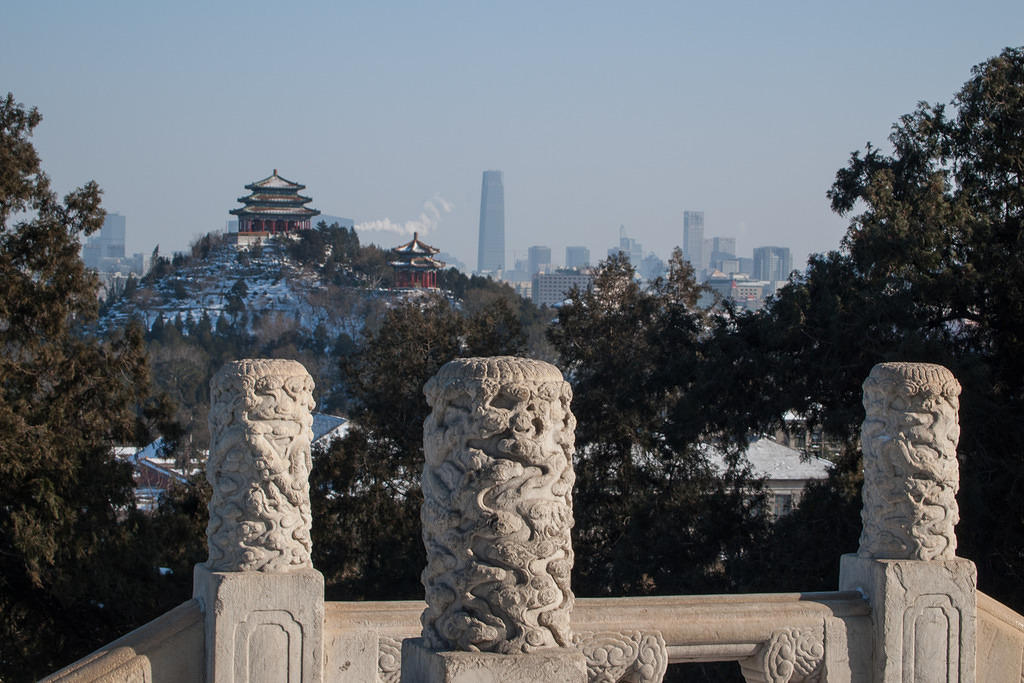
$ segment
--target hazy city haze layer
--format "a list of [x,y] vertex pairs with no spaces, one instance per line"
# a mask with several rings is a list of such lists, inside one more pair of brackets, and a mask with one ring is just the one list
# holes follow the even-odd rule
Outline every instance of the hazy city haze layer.
[[867,140],[883,144],[891,123],[921,100],[948,100],[976,64],[1020,40],[1024,3],[1014,0],[955,3],[647,3],[638,8],[619,3],[517,3],[495,7],[460,1],[420,6],[410,3],[174,3],[54,2],[8,3],[0,27],[0,89],[44,114],[35,142],[58,191],[96,179],[105,191],[105,206],[126,216],[128,252],[182,249],[200,233],[223,228],[245,184],[274,170],[307,186],[313,208],[364,223],[406,228],[427,215],[430,243],[475,265],[482,171],[503,170],[510,266],[533,244],[549,245],[559,260],[566,245],[586,245],[596,257],[618,242],[618,226],[662,257],[682,241],[682,211],[697,208],[705,213],[705,237],[734,236],[741,256],[762,245],[789,245],[798,268],[808,252],[836,248],[846,222],[830,213],[824,194],[835,172]]

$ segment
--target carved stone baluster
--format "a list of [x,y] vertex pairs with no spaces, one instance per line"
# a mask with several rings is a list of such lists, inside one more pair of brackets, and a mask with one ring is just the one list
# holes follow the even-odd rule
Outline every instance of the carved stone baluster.
[[311,465],[310,447],[312,436],[313,381],[302,365],[294,361],[256,359],[229,363],[212,379],[210,416],[211,446],[206,473],[212,487],[207,533],[209,556],[206,566],[213,571],[246,571],[285,572],[312,567],[310,531],[311,523],[308,476]]
[[755,655],[740,661],[742,673],[747,683],[818,683],[824,680],[823,675],[824,646],[823,635],[811,629],[788,628],[774,632],[768,641],[761,646]]
[[403,642],[403,680],[442,681],[469,670],[496,676],[515,675],[515,680],[585,681],[586,671],[583,656],[573,648],[570,619],[574,598],[569,584],[573,558],[571,543],[574,433],[575,421],[570,411],[571,389],[554,366],[540,361],[508,357],[458,359],[445,365],[423,390],[433,410],[424,425],[423,532],[428,562],[422,576],[428,605],[422,616],[423,638]]
[[861,591],[871,605],[874,630],[873,680],[886,683],[974,681],[976,641],[976,571],[972,562],[955,556],[958,510],[955,498],[959,481],[956,448],[959,436],[958,414],[960,385],[946,367],[920,363],[885,363],[876,365],[864,383],[865,421],[861,432],[864,457],[863,527],[858,554],[841,558],[840,588]]
[[911,363],[884,363],[876,366],[864,384],[864,404],[866,415],[862,430],[862,447],[864,452],[863,527],[858,555],[872,558],[930,560],[955,558],[956,540],[954,528],[959,519],[956,497],[960,480],[956,452],[959,435],[958,416],[960,385],[947,369],[939,365]]
[[585,656],[589,683],[661,683],[668,665],[668,653],[664,639],[659,632],[643,633],[639,631],[626,632],[581,632],[574,635],[576,646]]
[[313,382],[301,364],[294,361],[256,359],[229,363],[211,380],[210,449],[206,475],[213,489],[207,533],[210,560],[194,569],[194,595],[204,610],[208,682],[214,683],[273,681],[303,682],[323,680],[323,577],[311,564],[309,486],[312,394]]

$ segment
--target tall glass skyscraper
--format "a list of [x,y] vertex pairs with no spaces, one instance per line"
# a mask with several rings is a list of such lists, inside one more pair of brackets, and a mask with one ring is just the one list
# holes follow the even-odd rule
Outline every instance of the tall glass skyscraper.
[[478,261],[477,272],[505,270],[505,217],[503,183],[503,176],[501,170],[488,170],[483,173],[478,244]]
[[693,267],[697,274],[706,267],[703,256],[704,248],[704,211],[692,211],[686,210],[683,217],[683,243],[682,248],[683,256]]

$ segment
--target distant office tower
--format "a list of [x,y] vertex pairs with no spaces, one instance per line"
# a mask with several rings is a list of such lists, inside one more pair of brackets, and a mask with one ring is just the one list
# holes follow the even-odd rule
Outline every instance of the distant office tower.
[[589,249],[584,246],[567,246],[565,252],[565,262],[566,268],[575,268],[580,269],[589,267],[590,263],[590,256]]
[[634,267],[638,267],[643,257],[643,251],[641,243],[635,239],[628,237],[624,225],[620,225],[619,232],[619,246],[608,249],[608,256],[612,257],[620,253],[624,253]]
[[753,249],[753,276],[755,280],[761,280],[774,283],[787,280],[792,269],[792,262],[790,249],[785,247],[766,246]]
[[551,251],[550,247],[539,245],[535,245],[528,248],[528,269],[531,276],[537,273],[550,269],[551,261]]
[[683,217],[683,257],[690,262],[694,269],[698,273],[706,267],[703,256],[704,248],[704,211],[692,211],[686,210]]
[[717,252],[725,255],[736,256],[736,239],[733,237],[712,237],[712,253]]
[[715,237],[704,240],[705,248],[705,266],[709,271],[718,270],[724,273],[739,272],[738,263],[732,264],[736,257],[735,238],[727,237]]
[[119,265],[119,261],[125,258],[126,219],[123,215],[115,213],[107,213],[99,235],[91,236],[82,249],[82,259],[86,266],[98,271],[102,271],[115,269]]
[[497,170],[483,171],[478,244],[478,272],[488,271],[493,272],[505,269],[505,213],[502,171]]
[[89,238],[82,247],[81,256],[85,265],[100,274],[101,286],[107,286],[117,278],[132,273],[143,275],[148,267],[147,259],[142,253],[136,253],[127,258],[125,249],[126,227],[126,217],[116,213],[107,213],[100,233]]
[[532,299],[535,304],[552,306],[560,303],[565,300],[573,287],[583,290],[589,289],[592,285],[592,276],[588,273],[581,273],[561,271],[547,274],[542,273],[534,274],[532,282]]

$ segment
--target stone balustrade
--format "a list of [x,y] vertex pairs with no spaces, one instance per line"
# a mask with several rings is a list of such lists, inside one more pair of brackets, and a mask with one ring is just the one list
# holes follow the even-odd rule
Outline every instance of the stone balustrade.
[[748,683],[874,682],[903,683],[1022,681],[1024,617],[976,591],[974,564],[955,556],[959,384],[946,369],[929,364],[889,363],[876,366],[864,384],[864,529],[858,552],[841,558],[840,592],[755,595],[575,599],[569,584],[573,555],[570,541],[573,438],[571,391],[553,366],[521,358],[463,359],[445,367],[424,389],[433,412],[424,427],[426,459],[424,481],[425,602],[323,603],[323,579],[310,565],[308,473],[312,381],[297,362],[251,360],[230,364],[213,380],[211,421],[209,562],[196,567],[194,599],[46,680],[57,681],[384,681],[568,681],[656,683],[672,663],[735,661]]

